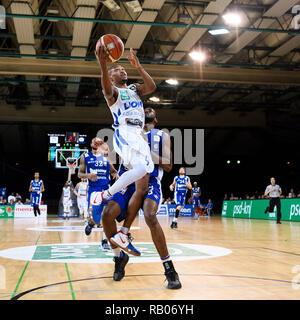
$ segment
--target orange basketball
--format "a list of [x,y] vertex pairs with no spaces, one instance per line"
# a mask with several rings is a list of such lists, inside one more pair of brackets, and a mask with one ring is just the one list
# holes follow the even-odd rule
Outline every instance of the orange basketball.
[[97,53],[100,45],[100,44],[104,45],[109,56],[107,60],[107,62],[114,62],[120,59],[123,54],[124,50],[124,45],[121,39],[117,36],[113,34],[105,34],[97,41],[96,48]]

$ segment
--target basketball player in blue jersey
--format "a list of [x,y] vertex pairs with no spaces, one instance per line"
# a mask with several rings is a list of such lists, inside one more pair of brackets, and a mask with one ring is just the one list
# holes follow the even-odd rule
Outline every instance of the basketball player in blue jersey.
[[[143,103],[140,97],[152,93],[156,88],[155,83],[151,77],[143,68],[139,62],[132,49],[130,49],[131,57],[128,58],[132,66],[136,68],[143,80],[143,84],[135,83],[127,87],[127,74],[124,68],[119,65],[114,65],[108,70],[106,61],[108,56],[104,46],[100,45],[98,50],[95,54],[102,73],[101,78],[102,90],[114,120],[113,128],[115,129],[113,140],[114,149],[128,170],[111,186],[106,190],[97,195],[92,195],[93,200],[99,203],[106,201],[112,196],[132,183],[136,183],[136,190],[130,201],[127,214],[130,216],[135,217],[142,203],[143,198],[147,194],[148,190],[149,173],[153,172],[154,166],[151,156],[149,147],[142,135],[145,119]],[[115,240],[117,242],[122,242],[117,233]]]
[[201,204],[200,201],[201,190],[198,186],[197,182],[194,182],[193,184],[192,193],[193,203],[195,215],[196,219],[199,219],[200,205]]
[[[107,144],[100,138],[94,138],[91,143],[92,152],[88,152],[83,155],[80,160],[80,165],[78,173],[78,177],[81,179],[88,179],[88,192],[87,196],[90,221],[85,230],[86,235],[90,234],[95,224],[100,225],[102,211],[105,204],[95,205],[94,201],[91,197],[92,194],[96,192],[101,192],[109,188],[110,180],[110,173],[116,178],[117,171],[115,170],[114,166],[110,164],[107,158],[108,152],[107,150],[108,148]],[[109,246],[104,232],[103,231],[102,248],[106,250],[109,249]]]
[[43,181],[39,179],[39,172],[35,172],[34,176],[34,180],[33,180],[30,182],[29,191],[31,194],[31,198],[30,196],[31,202],[31,206],[33,207],[34,213],[35,216],[40,215],[40,211],[39,207],[41,200],[42,196],[42,192],[46,191],[45,190]]
[[[169,289],[177,289],[181,288],[181,284],[177,272],[176,272],[169,254],[164,234],[156,215],[162,200],[161,181],[163,174],[163,170],[170,172],[172,168],[172,160],[171,143],[169,135],[160,130],[154,128],[157,123],[156,113],[154,109],[150,108],[145,108],[145,130],[154,163],[156,163],[154,170],[150,175],[148,193],[144,199],[142,208],[143,208],[145,220],[150,230],[153,241],[159,254],[164,267]],[[123,192],[119,192],[109,199],[109,203],[103,214],[103,225],[108,237],[115,256],[114,259],[115,263],[114,280],[119,281],[125,276],[125,267],[129,259],[128,255],[120,249],[127,251],[125,247],[117,246],[110,235],[117,234],[117,229],[115,219],[119,222],[125,220],[120,232],[122,234],[125,224],[129,229],[133,221],[132,217],[127,215],[127,206],[131,197],[134,192],[135,185],[131,184]],[[122,175],[125,169],[122,164],[118,175]]]
[[181,210],[185,204],[186,198],[186,196],[188,189],[192,189],[192,185],[191,184],[190,179],[187,175],[186,177],[186,172],[184,167],[179,168],[179,176],[175,177],[173,182],[170,186],[170,190],[173,191],[175,190],[174,194],[174,198],[176,206],[176,210],[174,218],[171,224],[171,228],[177,228],[177,220],[179,216]]

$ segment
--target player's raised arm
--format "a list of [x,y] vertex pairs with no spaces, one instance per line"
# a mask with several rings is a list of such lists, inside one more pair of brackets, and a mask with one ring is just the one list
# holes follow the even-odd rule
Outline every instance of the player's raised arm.
[[135,84],[138,92],[140,96],[150,94],[156,90],[156,85],[154,81],[151,76],[147,73],[141,65],[132,48],[130,48],[130,51],[131,57],[127,57],[133,67],[135,67],[141,76],[143,80],[144,83],[142,84],[137,83]]
[[98,50],[99,51],[95,50],[95,55],[96,57],[102,73],[101,78],[102,91],[110,106],[111,105],[115,103],[118,93],[117,89],[112,85],[112,84],[107,66],[106,60],[108,56],[107,52],[105,50],[104,46],[101,44],[98,49]]

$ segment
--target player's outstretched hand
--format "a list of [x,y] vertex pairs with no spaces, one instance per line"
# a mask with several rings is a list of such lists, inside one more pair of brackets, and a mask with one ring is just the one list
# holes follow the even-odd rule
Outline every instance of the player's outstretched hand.
[[99,64],[106,64],[106,61],[108,57],[108,54],[104,46],[105,45],[100,44],[99,48],[98,46],[98,51],[96,48],[94,52],[97,60]]
[[114,180],[118,180],[119,176],[117,171],[115,172],[114,172],[111,174]]
[[133,49],[131,47],[130,49],[130,53],[131,57],[128,57],[128,59],[133,67],[138,68],[141,66],[139,60],[136,56]]
[[173,193],[174,188],[171,184],[170,186],[170,191],[172,191]]

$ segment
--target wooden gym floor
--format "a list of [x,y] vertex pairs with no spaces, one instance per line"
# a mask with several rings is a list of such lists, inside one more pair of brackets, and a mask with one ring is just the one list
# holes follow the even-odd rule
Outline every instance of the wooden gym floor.
[[[300,289],[297,283],[300,272],[300,223],[283,222],[279,226],[273,221],[236,219],[216,217],[203,217],[198,221],[188,218],[180,218],[176,230],[170,229],[171,218],[159,217],[167,238],[167,242],[175,246],[172,250],[172,257],[191,251],[189,257],[183,261],[174,261],[182,283],[182,289],[172,291],[167,289],[162,265],[156,256],[156,262],[140,263],[132,257],[126,268],[126,277],[120,282],[112,281],[113,263],[77,263],[76,259],[86,259],[81,255],[86,249],[94,256],[98,256],[98,245],[90,249],[83,244],[99,243],[101,232],[94,230],[88,238],[83,231],[63,231],[64,228],[82,228],[83,222],[73,219],[66,221],[55,219],[0,219],[0,299],[74,299],[120,299],[124,300],[137,299],[189,300],[214,299],[300,299]],[[140,228],[132,231],[134,243],[150,242],[139,246],[146,248],[144,254],[151,257],[151,237],[143,217],[138,217],[133,225]],[[52,245],[52,257],[67,257],[66,251],[72,252],[75,259],[59,262],[37,261],[31,257],[37,256],[37,260],[48,258],[46,245]],[[190,250],[189,246],[181,252],[180,244],[206,245],[209,251],[202,253],[200,258],[195,257],[195,250]],[[227,254],[212,258],[209,252],[214,246],[224,248]],[[26,247],[18,250],[9,250],[12,254],[11,258],[4,257],[4,250],[18,247]],[[29,246],[39,246],[39,255],[25,248]],[[57,245],[72,244],[60,251]],[[51,231],[40,230],[43,227],[51,227]],[[76,250],[76,243],[80,243],[84,246]],[[106,261],[112,261],[110,256]]]

